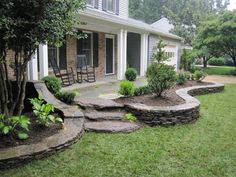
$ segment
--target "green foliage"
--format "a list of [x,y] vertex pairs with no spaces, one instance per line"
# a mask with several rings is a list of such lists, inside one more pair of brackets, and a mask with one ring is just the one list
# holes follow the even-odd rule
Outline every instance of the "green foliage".
[[31,103],[33,106],[33,111],[35,115],[36,117],[37,115],[37,119],[36,121],[39,125],[44,126],[48,126],[52,124],[58,123],[62,123],[64,121],[61,118],[57,117],[56,117],[52,114],[54,111],[54,106],[51,104],[44,104],[44,100],[43,100],[40,98],[31,98],[33,99],[29,99]]
[[235,67],[236,65],[236,40],[235,36],[236,30],[236,12],[235,10],[233,11],[228,11],[222,12],[216,15],[212,15],[205,19],[198,28],[197,35],[195,40],[198,41],[199,46],[202,47],[207,47],[208,51],[213,51],[215,52],[211,52],[215,57],[226,56],[230,57],[234,63]]
[[134,96],[139,96],[151,93],[151,88],[150,90],[149,86],[143,86],[135,88],[134,92]]
[[134,83],[126,80],[122,81],[121,80],[119,92],[121,95],[128,96],[133,96],[134,94],[135,87]]
[[169,65],[153,63],[153,64],[148,67],[147,74],[148,85],[152,92],[153,93],[155,93],[158,97],[161,96],[162,92],[170,88],[175,84],[176,78],[176,74],[175,69],[173,66],[169,66]]
[[24,116],[20,116],[6,117],[5,115],[1,114],[0,115],[0,135],[16,135],[18,138],[23,140],[28,138],[28,134],[27,133],[29,130],[30,121],[28,117]]
[[183,85],[188,81],[190,77],[189,74],[188,74],[184,72],[181,72],[177,74],[177,84],[179,85]]
[[131,113],[127,113],[126,115],[125,113],[125,118],[123,119],[133,122],[137,121],[137,117],[135,116]]
[[73,103],[74,99],[76,95],[76,93],[75,92],[71,92],[67,91],[69,92],[58,92],[56,95],[57,98],[63,102],[69,104]]
[[51,93],[55,95],[61,90],[62,86],[61,80],[58,78],[54,76],[47,76],[42,79],[45,83],[48,89]]
[[155,51],[152,56],[152,59],[159,64],[164,63],[162,62],[168,61],[169,57],[167,56],[166,55],[164,49],[166,45],[167,44],[164,44],[162,40],[159,40],[159,41],[155,47],[154,48]]
[[190,71],[191,69],[191,67],[194,62],[194,55],[193,51],[187,49],[183,49],[183,52],[181,56],[180,69],[182,69],[186,71]]
[[201,71],[195,71],[194,74],[194,79],[199,82],[201,81],[206,77],[206,73],[204,71],[200,70]]
[[230,73],[231,75],[236,76],[236,70],[231,70]]
[[125,76],[127,80],[131,81],[135,81],[137,76],[137,70],[134,68],[128,68],[125,73]]
[[217,66],[224,66],[225,64],[225,59],[221,57],[220,58],[216,58],[214,57],[212,58],[208,61],[209,66],[210,65]]
[[166,1],[160,0],[129,0],[129,15],[134,18],[140,20],[144,21],[150,24],[155,22],[163,17],[167,17],[174,26],[175,26],[172,32],[184,38],[186,43],[191,45],[193,39],[196,32],[196,27],[198,27],[201,20],[205,19],[208,14],[216,14],[221,11],[226,9],[229,2],[229,0],[187,0],[189,1],[183,0],[164,0]]

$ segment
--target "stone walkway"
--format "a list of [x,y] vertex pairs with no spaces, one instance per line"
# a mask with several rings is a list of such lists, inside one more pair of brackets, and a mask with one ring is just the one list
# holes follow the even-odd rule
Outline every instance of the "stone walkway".
[[204,80],[204,81],[209,82],[215,82],[227,84],[230,83],[236,84],[236,76],[229,76],[213,75],[208,75]]

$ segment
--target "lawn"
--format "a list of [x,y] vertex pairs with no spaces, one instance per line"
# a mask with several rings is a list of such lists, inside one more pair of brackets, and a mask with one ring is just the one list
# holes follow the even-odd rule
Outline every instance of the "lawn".
[[210,67],[203,69],[208,75],[231,75],[231,71],[235,69],[234,67],[224,66],[220,67]]
[[197,122],[193,124],[168,128],[146,128],[135,133],[129,134],[102,134],[86,133],[80,141],[67,150],[63,152],[40,161],[36,161],[32,163],[16,169],[0,172],[0,177],[22,177],[26,176],[31,177],[47,176],[54,177],[145,177],[155,177],[159,176],[168,177],[193,177],[204,176],[211,177],[215,176],[220,177],[230,176],[235,177],[236,171],[236,101],[236,85],[226,85],[226,90],[222,93],[206,95],[198,97],[202,104],[201,111],[201,117]]

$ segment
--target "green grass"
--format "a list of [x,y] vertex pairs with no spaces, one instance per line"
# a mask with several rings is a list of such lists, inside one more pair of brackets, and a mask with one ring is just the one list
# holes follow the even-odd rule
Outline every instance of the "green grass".
[[234,67],[224,66],[220,67],[209,67],[205,69],[202,69],[209,75],[231,75],[231,71],[235,69]]
[[212,94],[198,97],[202,104],[201,109],[201,117],[197,122],[193,124],[168,128],[146,128],[135,133],[129,134],[102,134],[86,133],[80,141],[67,150],[61,153],[39,161],[35,161],[32,163],[16,169],[0,172],[0,177],[49,177],[138,177],[235,177],[236,173],[236,91],[236,85],[227,85],[224,93]]

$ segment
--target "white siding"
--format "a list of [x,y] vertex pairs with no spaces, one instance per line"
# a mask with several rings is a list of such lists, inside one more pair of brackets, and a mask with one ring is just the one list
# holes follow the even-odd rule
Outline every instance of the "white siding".
[[[168,62],[166,63],[175,66],[178,71],[179,66],[180,54],[180,49],[181,45],[180,42],[173,41],[169,39],[163,39],[162,37],[163,42],[167,45],[164,50],[167,52],[174,52],[174,57],[170,58]],[[154,50],[154,48],[159,40],[158,36],[152,35],[150,35],[149,40],[149,45],[148,54],[149,52],[148,61],[148,65],[149,65],[153,62],[152,57]]]
[[120,0],[120,7],[119,16],[122,18],[128,18],[129,12],[129,0]]
[[[129,4],[128,0],[119,0],[120,5],[119,6],[119,15],[116,15],[115,13],[113,14],[122,18],[128,18],[128,15],[129,11],[128,13]],[[104,12],[106,11],[104,11],[102,9],[102,0],[99,0],[99,6],[98,10]],[[97,9],[89,7],[87,8],[92,9],[97,10]],[[107,13],[112,14],[108,12],[107,12]]]

